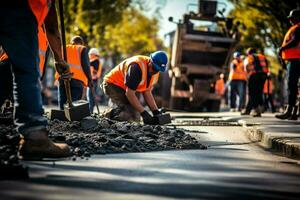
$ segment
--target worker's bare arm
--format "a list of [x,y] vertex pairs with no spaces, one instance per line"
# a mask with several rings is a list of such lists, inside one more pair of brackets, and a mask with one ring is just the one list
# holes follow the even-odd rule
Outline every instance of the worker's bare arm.
[[151,110],[152,111],[157,110],[158,108],[156,104],[155,100],[152,94],[151,90],[148,90],[144,92],[143,95],[145,100],[147,104]]
[[126,96],[132,106],[140,113],[144,111],[144,109],[140,102],[139,101],[136,95],[134,90],[132,90],[129,88],[127,88],[126,91]]
[[54,55],[54,58],[56,62],[60,62],[63,61],[62,48],[62,46],[60,34],[58,27],[58,23],[57,14],[55,7],[55,4],[54,1],[50,8],[49,12],[44,22],[47,38],[51,49]]

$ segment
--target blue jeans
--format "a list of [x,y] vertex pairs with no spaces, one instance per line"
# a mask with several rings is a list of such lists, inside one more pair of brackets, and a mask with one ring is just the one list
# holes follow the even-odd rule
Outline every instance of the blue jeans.
[[240,110],[244,108],[245,107],[245,103],[246,85],[246,81],[240,80],[232,80],[230,83],[229,91],[230,95],[230,108],[236,108],[236,100],[237,94],[239,97],[239,105],[238,109]]
[[[78,80],[74,79],[71,79],[70,84],[71,91],[72,101],[80,100],[82,98],[84,86],[82,82]],[[58,93],[58,104],[60,109],[62,110],[64,109],[64,105],[67,101],[67,97],[66,96],[64,82],[63,80],[59,80]]]
[[[26,1],[23,1],[24,4],[12,7],[7,6],[4,4],[0,6],[0,44],[8,55],[11,62],[11,71],[6,67],[0,74],[0,80],[7,80],[0,85],[0,94],[1,98],[5,98],[5,96],[11,92],[11,85],[13,85],[13,89],[15,110],[14,118],[17,126],[17,130],[21,133],[27,129],[36,126],[47,126],[47,119],[43,116],[43,112],[41,96],[41,91],[39,81],[38,56],[37,22]],[[8,77],[13,73],[13,82],[9,81]]]
[[[92,92],[90,88],[88,88],[87,91],[87,99],[89,103],[89,108],[91,113],[93,113],[94,108],[95,104],[94,98]],[[96,96],[96,92],[98,88],[98,80],[93,80],[94,89],[94,93]]]

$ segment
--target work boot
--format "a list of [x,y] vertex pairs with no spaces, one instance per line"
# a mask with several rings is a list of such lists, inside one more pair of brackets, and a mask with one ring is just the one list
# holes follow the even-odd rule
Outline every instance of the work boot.
[[258,107],[253,110],[252,111],[250,114],[252,117],[261,117],[261,111],[259,107]]
[[241,111],[241,115],[250,115],[250,111],[249,111],[246,109],[245,109]]
[[275,115],[276,118],[281,119],[287,119],[291,117],[293,109],[293,106],[288,105],[283,113]]
[[293,109],[291,115],[288,119],[289,120],[297,120],[298,118],[298,107],[300,106],[297,106],[293,107]]
[[34,127],[27,130],[24,133],[21,137],[19,149],[19,156],[21,159],[28,160],[40,160],[44,158],[59,158],[71,156],[71,154],[70,149],[68,145],[63,143],[55,143],[48,138],[48,131],[43,127]]

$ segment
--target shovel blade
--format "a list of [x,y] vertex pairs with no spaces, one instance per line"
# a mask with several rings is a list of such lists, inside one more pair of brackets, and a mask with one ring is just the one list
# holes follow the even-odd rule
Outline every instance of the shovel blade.
[[50,110],[49,116],[50,120],[59,119],[57,120],[64,121],[68,121],[65,115],[65,114],[64,110],[59,110],[54,109]]
[[66,118],[70,121],[79,121],[88,116],[90,116],[89,103],[87,101],[83,100],[73,101],[73,105],[71,108],[67,103],[64,107],[64,111]]

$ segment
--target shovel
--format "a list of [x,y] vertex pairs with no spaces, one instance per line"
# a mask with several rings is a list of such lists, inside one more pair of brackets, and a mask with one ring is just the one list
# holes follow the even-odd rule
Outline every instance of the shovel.
[[[85,117],[90,116],[89,106],[88,102],[84,100],[80,100],[72,102],[72,99],[70,85],[70,79],[64,79],[65,90],[67,98],[67,104],[64,105],[64,111],[61,111],[53,110],[50,115],[50,119],[55,119],[53,118],[57,117],[57,119],[65,121],[66,118],[69,121],[79,121]],[[59,13],[60,17],[61,35],[62,40],[63,52],[64,60],[67,61],[66,44],[65,35],[64,20],[63,9],[63,5],[62,0],[59,0]],[[64,112],[65,118],[63,116],[61,112]]]

